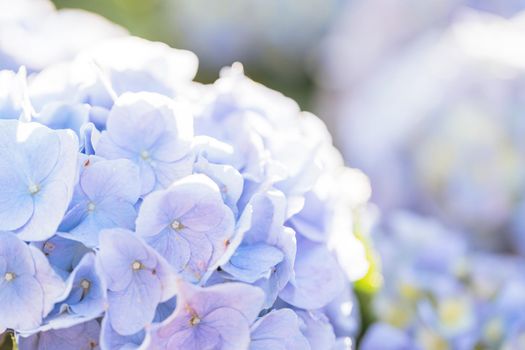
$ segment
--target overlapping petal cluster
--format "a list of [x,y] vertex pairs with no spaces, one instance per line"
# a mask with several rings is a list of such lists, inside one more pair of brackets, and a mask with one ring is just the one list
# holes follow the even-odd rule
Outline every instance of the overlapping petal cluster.
[[320,119],[300,110],[295,102],[246,78],[239,63],[225,69],[216,83],[205,86],[192,82],[198,64],[194,54],[133,37],[125,37],[106,41],[81,51],[74,59],[31,69],[28,75],[23,67],[0,72],[0,277],[0,328],[15,331],[22,349],[262,349],[277,346],[284,349],[349,349],[358,326],[350,283],[367,271],[363,248],[352,232],[353,215],[358,215],[370,193],[365,175],[345,167]]

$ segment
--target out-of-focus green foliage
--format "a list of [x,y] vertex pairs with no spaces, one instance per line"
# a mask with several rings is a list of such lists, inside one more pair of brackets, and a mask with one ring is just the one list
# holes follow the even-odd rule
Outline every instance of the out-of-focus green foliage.
[[0,335],[0,350],[18,350],[18,348],[14,339],[14,337],[12,333],[7,332]]

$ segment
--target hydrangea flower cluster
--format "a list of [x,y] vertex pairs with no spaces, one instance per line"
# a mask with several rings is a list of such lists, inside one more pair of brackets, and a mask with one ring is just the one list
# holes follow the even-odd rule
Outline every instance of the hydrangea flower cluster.
[[389,350],[414,349],[502,349],[507,350],[524,348],[525,334],[525,276],[523,272],[524,260],[515,256],[473,252],[468,246],[462,235],[445,228],[436,221],[399,211],[374,232],[377,249],[381,257],[385,279],[384,287],[374,300],[373,306],[378,322],[370,327],[359,347],[364,350],[384,349]]
[[[341,124],[341,139],[349,163],[364,169],[370,175],[374,191],[374,200],[386,211],[403,208],[434,216],[470,234],[476,244],[491,249],[516,249],[525,253],[525,235],[523,217],[525,190],[523,184],[525,145],[522,137],[525,127],[521,114],[525,101],[519,91],[523,88],[525,68],[520,39],[523,35],[524,18],[520,14],[508,19],[488,13],[465,11],[453,21],[417,38],[388,56],[388,61],[378,66],[367,78],[348,89],[344,85],[340,100],[328,100]],[[344,71],[339,65],[337,71]]]
[[239,63],[222,71],[220,80],[208,86],[192,82],[198,65],[194,54],[133,37],[122,37],[86,48],[72,60],[48,65],[39,72],[27,74],[25,67],[0,72],[0,330],[14,330],[21,350],[30,349],[350,349],[359,323],[350,283],[368,270],[363,247],[352,233],[352,213],[357,214],[371,193],[365,175],[345,167],[320,119],[300,110],[295,102],[246,78]]

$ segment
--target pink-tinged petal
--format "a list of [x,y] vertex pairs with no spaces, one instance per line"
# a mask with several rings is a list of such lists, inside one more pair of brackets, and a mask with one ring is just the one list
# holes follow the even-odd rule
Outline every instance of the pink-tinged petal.
[[179,294],[181,297],[181,303],[185,302],[189,305],[200,315],[205,315],[218,308],[231,308],[240,312],[246,319],[249,323],[253,322],[261,310],[264,299],[264,293],[260,288],[241,283],[230,283],[215,285],[210,287],[202,288],[180,281],[179,284]]
[[222,308],[220,309],[216,309],[205,316],[202,326],[203,330],[208,328],[217,332],[220,336],[220,348],[224,350],[231,350],[247,348],[250,342],[250,337],[249,322],[240,311],[230,308]]

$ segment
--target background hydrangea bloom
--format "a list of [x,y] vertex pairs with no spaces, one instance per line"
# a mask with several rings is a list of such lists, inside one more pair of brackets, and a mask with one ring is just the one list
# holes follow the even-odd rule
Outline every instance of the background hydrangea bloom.
[[[523,53],[518,42],[523,32],[523,17],[519,13],[505,18],[481,11],[468,11],[463,8],[448,20],[437,20],[430,30],[421,32],[411,31],[409,24],[398,27],[410,30],[411,40],[406,38],[397,46],[392,47],[388,60],[371,68],[360,80],[339,73],[329,80],[339,92],[334,99],[327,99],[327,115],[331,115],[341,122],[340,133],[336,136],[345,151],[345,158],[352,164],[361,168],[370,175],[374,191],[374,200],[386,211],[403,208],[438,217],[447,224],[455,226],[472,235],[473,243],[486,249],[513,249],[523,236],[521,226],[513,224],[513,217],[522,217],[520,206],[523,195],[522,177],[524,169],[521,160],[524,148],[522,139],[523,127],[519,112],[523,105],[523,97],[518,93],[523,85]],[[339,40],[333,42],[340,44],[342,39],[363,38],[357,28],[344,28],[337,35]],[[336,72],[362,71],[357,62],[342,60]],[[339,48],[335,47],[328,57],[340,60]],[[515,2],[517,9],[525,9],[522,3]],[[485,2],[478,7],[489,8],[489,2]],[[372,61],[365,57],[364,65]],[[489,38],[480,42],[480,37]],[[349,69],[340,69],[343,64]],[[418,17],[412,15],[399,18]]]
[[9,120],[0,120],[0,229],[5,230],[15,231],[21,239],[34,241],[48,238],[54,234],[72,196],[75,178],[78,143],[77,138],[68,131],[62,130],[54,131],[36,123],[25,123]]
[[380,323],[370,329],[363,342],[364,349],[372,349],[376,346],[389,346],[388,333],[392,338],[392,348],[397,350],[403,343],[410,348],[431,348],[435,346],[454,347],[470,349],[475,347],[498,348],[512,338],[512,331],[524,320],[521,310],[525,301],[522,294],[525,287],[525,281],[521,268],[524,262],[516,256],[506,256],[472,252],[460,234],[446,229],[434,221],[405,213],[398,213],[374,233],[384,268],[385,286],[374,301],[374,308]]

